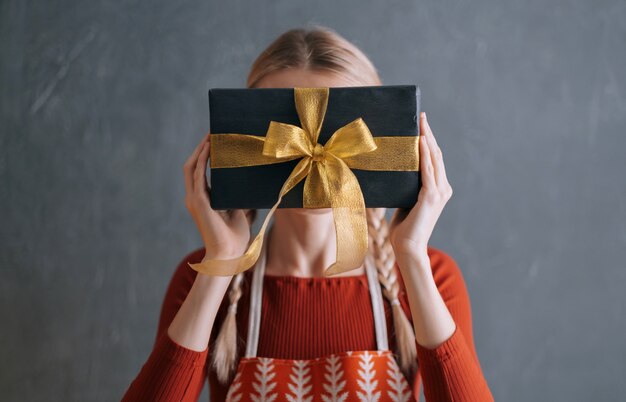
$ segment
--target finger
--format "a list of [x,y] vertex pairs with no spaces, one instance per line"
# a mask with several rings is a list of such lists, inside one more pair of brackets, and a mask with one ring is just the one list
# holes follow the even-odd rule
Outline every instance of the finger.
[[208,197],[208,185],[206,179],[206,167],[210,146],[210,145],[207,141],[203,146],[203,147],[198,158],[198,162],[196,166],[194,173],[194,181],[195,179],[194,187],[195,191],[202,197]]
[[426,136],[422,135],[420,138],[420,168],[423,186],[430,188],[435,188],[436,184],[434,177],[434,169],[432,163],[429,146],[427,141]]
[[426,135],[429,143],[429,147],[431,150],[431,158],[433,162],[435,181],[440,189],[442,190],[447,183],[447,179],[445,174],[445,170],[441,148],[438,145],[435,138],[425,113],[423,119],[425,130]]
[[207,133],[196,147],[191,155],[187,160],[184,165],[185,185],[187,193],[192,193],[194,188],[193,183],[193,173],[196,167],[199,153],[201,152],[204,145],[207,141],[210,142],[210,133],[211,132]]
[[423,120],[424,126],[424,130],[428,136],[429,135],[431,138],[431,140],[435,140],[435,144],[437,144],[435,139],[426,114],[425,112],[422,112],[422,116],[421,117]]
[[449,184],[445,168],[445,164],[443,161],[443,157],[440,157],[441,163],[440,161],[440,166],[438,170],[440,175],[439,183],[442,189],[445,189]]
[[193,173],[195,170],[196,165],[198,156],[209,137],[208,133],[200,142],[196,147],[190,156],[187,160],[184,165],[185,181],[186,190],[188,193],[192,193],[194,188],[193,183]]
[[[194,150],[192,154],[188,159],[188,160],[196,162],[198,158],[199,154],[202,150],[203,147],[206,142],[210,142],[210,133],[207,133],[198,144]],[[195,169],[195,164],[194,167]]]
[[435,150],[437,148],[437,144],[433,134],[427,118],[426,113],[422,112],[420,121],[422,129],[423,134],[427,137],[431,151]]
[[[424,186],[432,188],[436,188],[435,169],[433,162],[433,156],[429,136],[429,127],[426,120],[426,116],[425,112],[420,112],[420,126],[421,130],[420,143],[420,168],[422,171],[422,179]],[[421,161],[425,162],[422,165]]]

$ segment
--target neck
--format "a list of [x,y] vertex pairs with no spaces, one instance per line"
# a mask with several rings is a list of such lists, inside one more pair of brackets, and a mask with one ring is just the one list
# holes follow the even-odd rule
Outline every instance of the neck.
[[[332,211],[330,208],[318,209],[290,208],[286,209],[277,209],[274,214],[274,221],[268,235],[267,242],[268,252],[265,273],[274,276],[325,277],[325,269],[336,261],[336,236]],[[360,275],[365,273],[363,266],[334,276],[332,277]]]

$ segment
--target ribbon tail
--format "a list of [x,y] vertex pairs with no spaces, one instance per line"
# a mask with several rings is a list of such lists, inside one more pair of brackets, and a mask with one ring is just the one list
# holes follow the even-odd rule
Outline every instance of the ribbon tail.
[[271,218],[281,201],[283,196],[289,191],[308,174],[311,166],[311,158],[305,157],[295,167],[281,188],[277,202],[272,207],[266,217],[259,232],[246,251],[242,256],[231,259],[222,260],[216,259],[207,259],[195,264],[187,263],[191,268],[202,274],[217,276],[232,276],[247,270],[254,266],[259,257],[263,242],[265,231]]
[[[325,182],[328,186],[329,201],[332,208],[336,237],[336,261],[325,270],[326,277],[359,268],[364,262],[368,248],[368,233],[366,212],[364,199],[357,178],[345,163],[334,155],[330,155],[322,172],[330,176]],[[311,202],[322,202],[314,200]]]
[[[326,277],[355,269],[360,267],[364,262],[368,247],[367,220],[365,213],[365,208],[355,210],[350,208],[340,207],[332,209],[337,240],[336,262],[330,265],[325,272]],[[354,238],[355,232],[359,234]]]

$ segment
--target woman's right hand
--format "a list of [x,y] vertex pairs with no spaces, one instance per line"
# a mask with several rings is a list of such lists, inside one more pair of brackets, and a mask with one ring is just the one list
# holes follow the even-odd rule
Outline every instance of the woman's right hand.
[[183,168],[185,179],[186,193],[185,204],[196,224],[205,245],[205,258],[218,259],[228,259],[241,256],[246,251],[251,234],[249,221],[243,209],[237,209],[225,211],[217,211],[212,209],[209,195],[210,189],[207,182],[206,175],[207,162],[210,154],[210,131],[198,145],[185,163]]

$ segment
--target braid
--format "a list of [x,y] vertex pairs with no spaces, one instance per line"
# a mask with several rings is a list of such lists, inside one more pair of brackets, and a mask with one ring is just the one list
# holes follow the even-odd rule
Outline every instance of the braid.
[[[216,372],[217,378],[222,384],[226,384],[230,378],[236,367],[237,357],[237,330],[236,315],[238,302],[242,295],[242,284],[245,271],[234,276],[231,282],[230,289],[228,293],[229,301],[229,306],[224,320],[221,326],[213,348],[212,359],[212,365]],[[248,210],[246,214],[251,227],[257,216],[257,210]]]
[[229,293],[229,305],[227,314],[221,326],[213,348],[212,359],[212,365],[216,372],[218,380],[222,383],[226,384],[235,368],[235,363],[237,359],[237,331],[236,314],[237,304],[242,294],[241,285],[244,273],[242,272],[235,275],[232,281]]
[[394,265],[395,258],[388,234],[388,226],[385,216],[385,208],[367,208],[368,228],[370,243],[369,247],[378,273],[378,279],[382,286],[382,293],[391,303],[393,322],[396,338],[396,353],[400,361],[400,368],[408,379],[412,379],[417,370],[417,357],[414,331],[412,326],[400,304],[398,297],[400,291],[400,287]]

